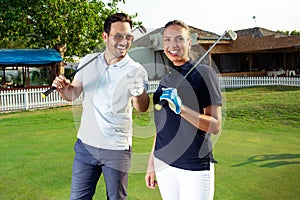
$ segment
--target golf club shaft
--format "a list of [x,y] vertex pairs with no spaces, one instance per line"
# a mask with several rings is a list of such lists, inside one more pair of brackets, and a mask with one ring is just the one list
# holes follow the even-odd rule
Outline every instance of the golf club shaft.
[[[74,75],[75,77],[75,74],[86,66],[98,57],[101,54],[98,54],[90,60],[79,68],[75,70],[75,71],[70,74],[66,76],[66,79],[69,79],[73,77]],[[44,98],[48,96],[50,94],[55,90],[58,89],[54,86],[53,86],[46,91],[42,93],[42,97]]]
[[[202,61],[209,53],[215,46],[225,35],[227,32],[228,31],[225,31],[212,46],[207,50],[197,62],[187,73],[184,77],[185,80],[187,76],[191,73],[194,68],[202,62]],[[178,85],[180,85],[179,83]]]
[[[196,68],[209,53],[215,46],[226,34],[227,32],[233,41],[234,40],[236,39],[236,35],[233,34],[236,34],[232,31],[225,31],[218,39],[202,56],[194,65],[185,75],[182,80],[181,78],[180,80],[177,84],[175,88],[176,88],[181,84],[183,80],[187,78],[187,77],[192,71],[192,70]],[[162,106],[163,106],[168,103],[166,100],[163,100],[158,103],[159,104]]]

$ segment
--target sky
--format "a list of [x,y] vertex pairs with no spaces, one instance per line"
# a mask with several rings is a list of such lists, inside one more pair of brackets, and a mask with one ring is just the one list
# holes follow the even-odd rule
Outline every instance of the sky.
[[176,19],[182,20],[190,26],[215,33],[220,34],[229,29],[234,30],[234,31],[244,29],[256,27],[260,27],[275,31],[279,30],[284,31],[300,31],[300,0],[126,0],[126,4],[119,4],[120,10],[125,12],[130,15],[138,12],[138,16],[135,20],[143,21],[143,26],[149,29],[163,27],[168,21]]

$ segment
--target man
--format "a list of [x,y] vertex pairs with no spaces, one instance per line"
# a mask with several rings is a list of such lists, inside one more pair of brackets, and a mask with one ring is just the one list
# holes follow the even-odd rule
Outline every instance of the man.
[[62,74],[53,81],[53,85],[64,99],[71,101],[79,97],[81,93],[83,94],[81,123],[77,135],[78,139],[74,148],[76,153],[73,164],[71,194],[71,199],[92,199],[98,180],[103,172],[106,185],[107,199],[115,200],[126,199],[127,195],[128,173],[130,165],[132,138],[132,104],[137,111],[145,112],[148,108],[149,104],[149,98],[146,92],[148,83],[146,70],[139,63],[135,62],[129,57],[128,53],[133,37],[131,34],[132,28],[132,21],[128,16],[122,13],[117,13],[108,17],[104,24],[104,30],[102,37],[106,45],[105,51],[100,54],[90,54],[84,57],[79,67],[90,61],[94,57],[95,59],[75,75],[74,79],[71,84]]

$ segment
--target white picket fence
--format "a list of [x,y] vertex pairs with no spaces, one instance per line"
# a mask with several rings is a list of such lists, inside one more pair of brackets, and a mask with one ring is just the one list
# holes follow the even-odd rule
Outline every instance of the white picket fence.
[[64,105],[71,104],[71,102],[68,102],[62,99],[56,91],[52,93],[46,98],[42,98],[42,93],[48,89],[46,88],[33,88],[29,89],[22,89],[4,90],[0,91],[0,112],[12,111],[21,110],[37,109],[40,108],[52,107]]
[[[34,88],[30,89],[22,89],[4,90],[0,90],[0,112],[5,112],[14,111],[35,109],[68,105],[74,104],[73,102],[69,102],[64,100],[59,96],[58,92],[55,91],[45,98],[42,98],[42,93],[49,88]],[[240,88],[258,86],[300,86],[300,78],[294,77],[219,77],[220,83],[221,88]],[[153,93],[156,89],[158,87],[159,81],[150,81],[149,84],[148,93]],[[80,100],[75,102],[80,104]]]
[[224,77],[219,77],[221,88],[242,88],[246,87],[263,86],[300,86],[300,77],[230,77],[222,76]]

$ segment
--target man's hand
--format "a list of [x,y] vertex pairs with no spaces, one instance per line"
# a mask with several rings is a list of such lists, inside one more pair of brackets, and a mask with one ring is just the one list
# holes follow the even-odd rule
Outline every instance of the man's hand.
[[61,92],[63,90],[68,86],[70,85],[70,80],[66,79],[67,78],[62,75],[58,75],[60,76],[56,77],[52,84],[52,86],[56,87],[57,91]]
[[160,100],[164,100],[168,101],[169,106],[171,110],[175,112],[177,114],[178,114],[182,111],[180,109],[182,105],[182,102],[180,98],[177,93],[177,89],[175,88],[162,88],[163,92],[160,98]]
[[141,96],[146,88],[145,89],[144,79],[146,78],[142,71],[133,71],[135,72],[131,72],[128,74],[128,78],[129,78],[131,83],[130,86],[130,91],[131,95],[136,97]]

